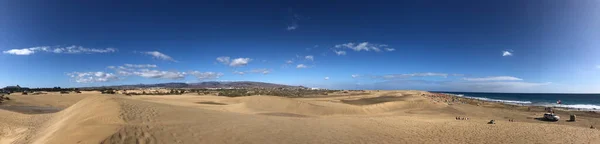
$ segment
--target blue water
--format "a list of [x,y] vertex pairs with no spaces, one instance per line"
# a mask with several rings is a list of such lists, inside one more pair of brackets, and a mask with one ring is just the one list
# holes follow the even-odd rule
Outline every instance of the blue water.
[[[542,106],[561,107],[565,108],[587,110],[600,110],[600,94],[552,94],[530,93],[486,93],[464,92],[437,92],[442,93],[452,94],[464,97],[478,99],[486,101],[503,102],[501,103],[516,104],[527,105]],[[561,99],[562,104],[557,104],[556,102]]]

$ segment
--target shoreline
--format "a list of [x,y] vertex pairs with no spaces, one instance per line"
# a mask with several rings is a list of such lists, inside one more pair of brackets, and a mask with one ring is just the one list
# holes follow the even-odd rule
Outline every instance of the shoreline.
[[[455,94],[428,92],[432,95],[422,95],[424,96],[432,98],[435,100],[437,99],[438,102],[442,102],[443,99],[447,100],[445,103],[452,105],[452,100],[454,100],[454,103],[459,102],[465,104],[490,108],[510,109],[515,110],[526,112],[542,112],[546,113],[547,106],[533,105],[521,104],[509,103],[498,101],[488,101],[475,98],[453,95]],[[573,115],[584,116],[589,117],[600,118],[600,110],[581,110],[570,108],[572,109],[561,107],[551,107],[554,112],[559,114],[568,115],[575,114]]]
[[565,111],[575,111],[600,112],[600,108],[583,108],[571,107],[574,106],[585,106],[596,107],[600,107],[599,105],[587,104],[566,104],[538,103],[533,103],[529,101],[508,100],[496,99],[481,97],[466,96],[461,94],[443,93],[431,92],[429,93],[442,94],[460,98],[464,98],[474,100],[478,100],[484,102],[491,102],[504,104],[509,105],[521,106],[536,107],[547,107],[555,109],[559,109]]

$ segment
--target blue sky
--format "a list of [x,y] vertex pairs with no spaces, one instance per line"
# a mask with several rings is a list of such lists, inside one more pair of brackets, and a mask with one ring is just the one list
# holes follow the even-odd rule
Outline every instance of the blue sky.
[[65,0],[58,2],[30,0],[15,1],[1,0],[0,6],[0,65],[3,69],[0,75],[0,86],[17,84],[30,87],[70,87],[172,82],[231,81],[259,81],[312,87],[342,89],[407,89],[453,91],[521,92],[574,92],[581,93],[600,92],[600,14],[600,2],[588,0],[573,1],[517,0],[487,2],[473,1],[304,1],[146,1],[89,1]]

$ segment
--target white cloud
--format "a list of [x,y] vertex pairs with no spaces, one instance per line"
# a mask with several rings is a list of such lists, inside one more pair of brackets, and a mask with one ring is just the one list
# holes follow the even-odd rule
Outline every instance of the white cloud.
[[205,72],[194,71],[190,72],[190,74],[201,80],[208,79],[217,79],[224,75],[223,73],[209,72]]
[[232,66],[236,67],[239,66],[244,66],[246,65],[251,61],[253,60],[249,58],[236,58],[238,59],[233,59],[229,65]]
[[246,73],[242,71],[234,71],[234,74],[243,75]]
[[217,57],[216,60],[220,63],[225,64],[229,64],[230,60],[230,57],[224,56],[220,56],[222,57]]
[[314,56],[310,55],[306,55],[308,56],[305,56],[306,61],[307,60],[314,61]]
[[351,75],[352,78],[356,78],[361,76],[357,74],[356,74]]
[[489,77],[473,78],[463,78],[464,80],[469,81],[520,81],[524,79],[522,79],[510,76],[495,76],[493,77]]
[[187,72],[171,71],[165,71],[153,69],[158,67],[157,65],[147,64],[125,64],[122,66],[108,66],[107,68],[115,71],[115,73],[121,76],[139,76],[145,78],[169,79],[177,80],[180,79],[184,79],[188,75],[194,76],[200,80],[205,79],[217,79],[224,75],[223,73],[213,72],[209,72],[191,71]]
[[296,24],[294,24],[289,26],[285,29],[289,31],[294,30],[298,28],[298,25]]
[[479,81],[475,82],[469,81],[471,82],[454,82],[443,84],[449,89],[459,91],[467,91],[500,92],[518,92],[527,91],[532,88],[537,87],[544,86],[552,84],[551,82],[537,83],[533,82],[513,81]]
[[146,69],[142,69],[140,70],[132,73],[134,74],[142,77],[149,78],[153,78],[170,79],[181,79],[185,78],[186,74],[185,72],[167,71],[152,70]]
[[157,66],[158,65],[148,64],[141,64],[137,65],[131,64],[125,64],[123,65],[127,67],[140,68],[156,68]]
[[454,91],[477,92],[540,92],[538,88],[550,88],[545,86],[553,84],[550,82],[546,82],[538,83],[534,82],[514,81],[442,81],[420,80],[410,80],[404,79],[402,80],[394,80],[379,82],[374,83],[373,85],[368,87],[374,87],[378,89],[412,89],[434,91]]
[[410,74],[392,74],[380,76],[381,78],[388,79],[404,78],[415,77],[427,77],[431,76],[444,77],[444,78],[448,76],[448,74],[442,73],[414,73]]
[[171,57],[167,55],[157,51],[150,51],[148,52],[142,52],[145,54],[150,55],[154,58],[162,60],[171,61],[176,62],[176,60],[175,60]]
[[367,42],[363,42],[358,44],[352,43],[341,44],[335,45],[335,48],[346,48],[351,49],[355,51],[371,51],[380,52],[382,48],[383,49],[387,51],[392,51],[396,49],[390,48],[389,49],[388,45],[382,44],[371,44]]
[[298,68],[307,68],[307,66],[303,64],[299,64],[295,67]]
[[97,72],[73,72],[66,74],[75,80],[75,82],[80,83],[86,83],[105,82],[112,81],[120,79],[113,73]]
[[502,57],[503,56],[512,56],[513,55],[511,51],[503,51]]
[[286,61],[287,64],[292,64],[294,62],[291,60]]
[[325,77],[324,80],[329,80],[330,78],[329,77]]
[[451,74],[451,76],[462,77],[466,75],[463,74]]
[[133,74],[133,72],[122,70],[114,70],[118,73],[117,74],[124,76],[134,75]]
[[289,24],[287,26],[286,30],[290,31],[295,30],[299,28],[299,24],[298,23],[302,18],[301,16],[297,14],[294,14],[290,16],[289,20]]
[[4,51],[2,52],[5,54],[20,55],[27,55],[34,54],[35,52],[34,50],[28,49],[10,49],[12,50]]
[[112,48],[99,49],[89,48],[84,48],[86,47],[72,45],[72,46],[61,48],[56,48],[51,52],[58,53],[66,53],[70,54],[85,53],[105,53],[116,52],[116,49]]
[[263,69],[265,68],[261,69],[255,69],[248,71],[251,73],[260,73],[265,74],[265,75],[270,73],[272,71],[268,69]]
[[[128,76],[133,74],[133,71],[135,71],[134,66],[135,66],[137,65],[126,64],[124,65],[129,65],[129,67],[125,66],[117,66],[119,67],[113,66],[108,66],[107,68],[115,70],[116,73],[123,76]],[[150,66],[152,66],[151,64]]]
[[64,47],[55,47],[53,48],[49,46],[42,46],[29,48],[17,49],[13,49],[5,51],[3,51],[4,54],[21,55],[29,55],[34,54],[37,52],[48,52],[60,54],[61,53],[73,54],[86,53],[107,53],[116,52],[117,50],[113,48],[98,49],[90,48],[86,48],[81,46],[77,46],[73,45],[74,46]]
[[338,55],[346,55],[346,51],[338,51],[334,50],[334,52]]

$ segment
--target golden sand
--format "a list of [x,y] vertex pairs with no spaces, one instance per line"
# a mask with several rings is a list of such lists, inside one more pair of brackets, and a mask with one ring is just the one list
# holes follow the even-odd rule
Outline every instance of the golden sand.
[[[190,95],[166,96],[140,96],[106,95],[90,92],[79,94],[63,94],[51,93],[44,95],[11,95],[11,101],[2,105],[50,106],[65,109],[59,112],[44,114],[24,114],[0,109],[0,143],[229,143],[400,143],[600,143],[600,130],[590,129],[588,125],[595,125],[599,118],[592,116],[578,116],[578,122],[547,122],[534,119],[541,116],[542,111],[526,111],[519,108],[490,104],[478,105],[455,103],[451,104],[425,96],[430,93],[417,91],[372,91],[368,94],[360,95],[315,97],[307,98],[290,98],[270,96],[228,97]],[[455,120],[457,116],[470,118],[468,120]],[[496,124],[486,124],[491,119],[496,120]],[[565,119],[569,114],[558,113]],[[507,122],[513,118],[517,122]]]

